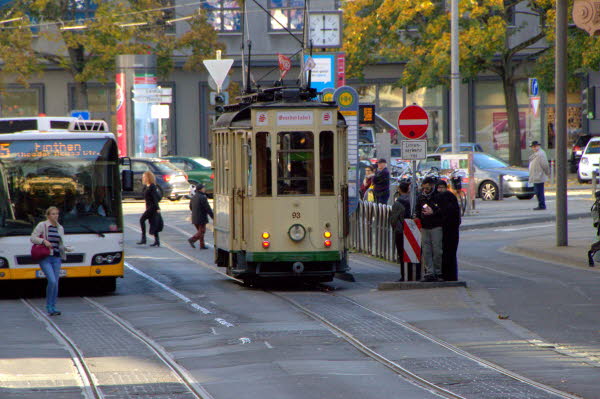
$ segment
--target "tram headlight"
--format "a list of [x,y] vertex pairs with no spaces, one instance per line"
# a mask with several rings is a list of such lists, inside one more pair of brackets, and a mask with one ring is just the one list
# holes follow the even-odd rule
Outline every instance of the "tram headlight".
[[330,237],[332,236],[331,232],[327,231],[325,231],[323,235],[326,239],[332,238]]
[[109,252],[107,253],[102,253],[94,255],[92,259],[92,265],[104,265],[115,264],[117,263],[121,260],[122,256],[122,252]]
[[269,239],[270,238],[270,234],[267,232],[263,232],[262,234],[262,238],[265,240]]
[[293,224],[288,231],[288,234],[291,240],[298,242],[304,239],[306,234],[306,230],[305,229],[302,225],[298,224]]

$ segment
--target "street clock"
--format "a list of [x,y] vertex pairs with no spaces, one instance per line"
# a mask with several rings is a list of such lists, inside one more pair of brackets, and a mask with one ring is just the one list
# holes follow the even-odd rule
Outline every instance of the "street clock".
[[312,40],[313,47],[322,48],[334,48],[341,47],[342,31],[342,17],[339,11],[322,12],[311,12],[309,16],[310,40]]

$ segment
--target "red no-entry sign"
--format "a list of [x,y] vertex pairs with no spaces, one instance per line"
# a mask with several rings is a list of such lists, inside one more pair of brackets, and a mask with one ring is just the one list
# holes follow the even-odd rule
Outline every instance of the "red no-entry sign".
[[421,106],[411,105],[404,108],[401,112],[398,118],[398,128],[402,135],[408,139],[419,139],[425,135],[429,125],[429,119],[426,111]]

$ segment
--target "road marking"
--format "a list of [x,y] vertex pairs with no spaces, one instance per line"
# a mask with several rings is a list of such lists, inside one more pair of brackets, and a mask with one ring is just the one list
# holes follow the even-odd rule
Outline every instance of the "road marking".
[[171,288],[145,273],[131,265],[127,262],[124,262],[125,266],[134,272],[143,277],[167,291],[195,309],[205,314],[211,314],[212,312],[205,308],[195,303],[190,299],[184,295]]
[[[194,234],[186,231],[178,227],[174,226],[170,224],[167,224],[168,227],[173,229],[181,233],[189,238],[190,237]],[[211,244],[205,241],[205,245],[208,247],[213,248],[215,247]]]
[[264,341],[265,346],[270,349],[273,349],[273,347],[268,341]]
[[536,229],[550,227],[555,226],[555,224],[546,224],[544,225],[531,226],[521,227],[509,228],[495,229],[492,231],[497,232],[511,232],[523,230]]

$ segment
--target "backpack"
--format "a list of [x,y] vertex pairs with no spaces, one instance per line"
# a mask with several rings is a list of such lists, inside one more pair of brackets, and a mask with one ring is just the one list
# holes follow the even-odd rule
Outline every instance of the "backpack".
[[[391,227],[396,231],[403,231],[403,224],[407,210],[403,200],[397,199],[394,203],[390,215],[390,219],[389,219]],[[411,208],[408,208],[409,213]]]

